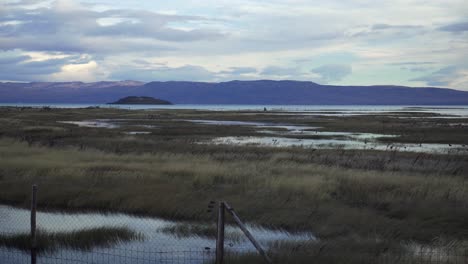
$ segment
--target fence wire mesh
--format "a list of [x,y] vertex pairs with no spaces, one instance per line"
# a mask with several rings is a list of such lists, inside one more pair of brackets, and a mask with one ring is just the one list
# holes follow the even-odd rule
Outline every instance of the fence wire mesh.
[[[52,264],[77,263],[110,264],[148,264],[179,263],[202,264],[214,263],[216,255],[216,206],[212,207],[209,220],[198,222],[175,221],[159,218],[112,212],[70,212],[70,210],[59,211],[50,207],[42,200],[37,209],[36,219],[37,225],[36,249],[37,263]],[[468,263],[468,252],[466,248],[452,247],[431,248],[414,245],[404,251],[394,252],[353,250],[352,246],[345,252],[334,252],[332,247],[326,247],[310,232],[288,232],[279,228],[268,228],[247,224],[248,229],[263,248],[268,252],[274,263],[380,263],[384,264],[397,263],[430,263],[451,264]],[[0,205],[0,264],[31,263],[31,209]],[[262,259],[248,239],[226,213],[224,263],[263,263]],[[46,190],[39,190],[43,192],[46,197]],[[278,208],[279,211],[287,208]]]

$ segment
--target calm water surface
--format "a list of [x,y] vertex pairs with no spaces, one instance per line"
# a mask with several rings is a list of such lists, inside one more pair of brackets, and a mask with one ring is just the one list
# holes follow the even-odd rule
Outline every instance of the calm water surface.
[[[142,252],[149,253],[145,256],[149,263],[168,263],[163,261],[173,258],[180,259],[181,263],[202,263],[204,259],[209,260],[213,255],[215,247],[215,239],[197,236],[181,237],[171,233],[163,232],[164,228],[171,227],[175,225],[187,224],[198,225],[194,223],[170,221],[161,218],[141,217],[119,213],[74,213],[52,212],[37,212],[37,227],[42,230],[52,232],[68,232],[101,227],[124,227],[144,235],[144,241],[122,242],[112,247],[94,249],[93,252],[106,252],[106,254],[98,254],[76,250],[64,249],[47,255],[47,258],[56,260],[52,262],[45,261],[42,263],[70,263],[65,260],[57,260],[64,256],[68,258],[87,259],[91,258],[94,263],[139,263],[134,260],[142,257]],[[30,211],[5,205],[0,205],[0,234],[9,235],[29,233],[30,227]],[[253,225],[248,225],[248,229],[266,249],[271,242],[308,241],[317,239],[310,232],[292,233],[282,230],[272,230]],[[245,238],[236,226],[226,226],[226,233],[236,234],[234,238],[227,237],[225,242],[227,250],[238,252],[253,252],[254,248]],[[0,247],[0,263],[17,263],[13,261],[9,262],[7,254],[15,253],[15,261],[20,257],[27,258],[28,255],[20,251]],[[109,262],[109,255],[123,256],[124,253],[129,258],[115,257]],[[192,260],[183,258],[190,252]]]
[[96,104],[80,104],[40,103],[35,104],[11,103],[0,103],[0,106],[35,107],[45,107],[47,106],[57,108],[78,108],[95,107],[129,109],[189,109],[202,110],[225,111],[263,111],[265,107],[269,111],[300,112],[313,112],[317,111],[324,112],[339,112],[351,114],[360,112],[365,113],[400,112],[430,112],[448,115],[455,115],[468,117],[468,106],[428,106],[406,105],[392,106],[382,105],[295,105],[200,105],[189,104],[171,105],[118,105]]

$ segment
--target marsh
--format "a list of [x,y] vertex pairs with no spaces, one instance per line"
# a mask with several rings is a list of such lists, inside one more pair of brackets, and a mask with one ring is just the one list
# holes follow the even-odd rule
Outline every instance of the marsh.
[[[243,110],[137,109],[95,108],[91,109],[29,108],[1,107],[0,112],[0,204],[22,208],[30,206],[29,189],[32,184],[38,184],[40,189],[38,207],[62,212],[121,213],[184,223],[214,223],[213,216],[206,213],[206,204],[212,200],[226,200],[235,206],[239,214],[251,225],[285,232],[314,234],[305,248],[313,251],[326,244],[333,252],[348,251],[351,244],[357,252],[372,252],[378,255],[389,250],[408,251],[411,245],[455,245],[465,247],[468,235],[468,187],[466,183],[468,170],[467,146],[468,142],[468,117],[435,111],[392,110],[349,115],[347,110],[334,110],[334,113],[275,110]],[[277,144],[234,144],[218,141],[223,138],[240,139],[280,139]],[[268,241],[270,251],[289,252],[292,242],[280,238],[277,242]],[[281,144],[286,140],[307,142],[311,144]],[[168,228],[174,232],[200,229]],[[379,146],[385,147],[353,147],[354,145]]]

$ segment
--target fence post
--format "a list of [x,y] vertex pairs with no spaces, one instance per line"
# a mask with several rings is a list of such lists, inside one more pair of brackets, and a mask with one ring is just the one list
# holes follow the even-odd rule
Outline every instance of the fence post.
[[241,220],[234,211],[235,210],[231,207],[225,202],[224,203],[227,210],[233,217],[233,218],[237,224],[243,232],[251,242],[265,261],[267,263],[271,264],[272,262],[268,255],[266,253],[261,246],[255,239],[251,233],[248,230]]
[[225,206],[224,202],[219,202],[218,212],[217,229],[216,251],[216,264],[221,264],[223,263],[224,255],[224,241],[225,221]]
[[37,185],[34,184],[32,187],[32,191],[31,210],[31,264],[36,264],[37,260],[36,251],[37,246],[36,233],[36,219],[37,199]]

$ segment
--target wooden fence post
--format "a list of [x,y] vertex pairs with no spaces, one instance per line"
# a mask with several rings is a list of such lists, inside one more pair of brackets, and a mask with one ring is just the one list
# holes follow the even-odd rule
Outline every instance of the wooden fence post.
[[217,229],[216,251],[216,264],[221,264],[223,263],[224,255],[224,241],[225,221],[225,203],[223,202],[219,202],[218,212]]
[[272,262],[268,255],[266,253],[261,246],[255,239],[252,235],[248,230],[241,220],[234,211],[235,210],[231,207],[225,202],[224,203],[225,207],[227,210],[233,217],[236,223],[251,242],[265,261],[267,263],[271,264]]
[[37,254],[36,250],[37,246],[36,233],[36,219],[37,199],[37,185],[34,184],[32,187],[32,191],[31,210],[31,264],[36,264],[37,262]]

